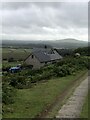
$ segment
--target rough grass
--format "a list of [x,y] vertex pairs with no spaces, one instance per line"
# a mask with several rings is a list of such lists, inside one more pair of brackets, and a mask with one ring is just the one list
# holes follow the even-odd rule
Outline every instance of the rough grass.
[[88,118],[88,111],[89,113],[88,108],[88,104],[89,100],[88,102],[88,96],[87,96],[84,103],[80,117],[83,118]]
[[34,117],[47,107],[48,105],[52,104],[57,96],[61,94],[64,90],[65,89],[68,87],[71,82],[77,78],[86,71],[80,71],[75,74],[77,75],[73,75],[65,77],[53,79],[46,81],[48,82],[38,83],[31,88],[29,89],[24,89],[18,90],[17,88],[17,94],[16,99],[14,104],[8,105],[7,106],[3,105],[4,112],[3,114],[3,118],[32,118]]
[[86,79],[87,75],[88,77],[88,71],[85,75],[84,73],[83,76],[77,80],[74,84],[73,86],[72,84],[72,88],[71,86],[69,90],[68,88],[68,91],[64,98],[64,100],[62,102],[59,100],[56,105],[55,105],[51,111],[49,111],[49,112],[46,116],[46,118],[52,118],[56,117],[56,116],[58,112],[65,103],[67,102],[68,98],[70,98],[71,94],[72,96],[74,91],[75,91],[76,87],[78,87],[83,80]]

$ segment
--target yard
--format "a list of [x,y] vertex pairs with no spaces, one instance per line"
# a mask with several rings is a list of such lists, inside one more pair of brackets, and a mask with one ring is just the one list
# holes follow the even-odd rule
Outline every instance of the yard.
[[81,71],[77,71],[75,75],[70,75],[65,77],[59,78],[53,78],[49,80],[38,83],[35,84],[32,88],[26,89],[17,89],[17,95],[15,97],[15,102],[14,104],[4,105],[3,106],[3,110],[4,110],[3,114],[3,118],[32,118],[38,115],[39,114],[54,102],[57,97],[58,96],[63,93],[63,92],[67,87],[69,90],[69,86],[72,82],[73,84],[73,81],[77,79],[87,71],[85,70]]

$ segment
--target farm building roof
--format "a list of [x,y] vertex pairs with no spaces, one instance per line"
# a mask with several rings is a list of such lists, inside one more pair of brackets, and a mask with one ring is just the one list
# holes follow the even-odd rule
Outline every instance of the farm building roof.
[[73,53],[73,50],[69,49],[56,49],[56,50],[61,56],[70,55]]

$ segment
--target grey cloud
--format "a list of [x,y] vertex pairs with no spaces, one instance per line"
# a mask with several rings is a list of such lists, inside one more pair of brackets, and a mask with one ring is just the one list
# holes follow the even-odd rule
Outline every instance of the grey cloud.
[[26,8],[30,6],[32,4],[33,4],[40,7],[51,7],[49,6],[54,7],[57,8],[55,7],[60,7],[60,5],[64,4],[61,2],[6,2],[8,3],[4,2],[6,3],[2,3],[2,8],[5,9],[13,9]]
[[[23,24],[25,27],[24,23],[27,24],[29,22],[33,24],[34,22],[34,24],[38,24],[40,26],[45,25],[49,23],[50,26],[50,23],[54,22],[55,24],[60,25],[64,24],[63,27],[65,24],[65,23],[67,24],[66,27],[69,23],[78,25],[83,26],[87,24],[87,11],[88,11],[86,7],[87,7],[87,5],[81,4],[77,5],[76,3],[74,4],[69,4],[71,3],[64,4],[64,2],[61,6],[61,3],[30,3],[26,4],[28,3],[9,3],[9,5],[11,4],[12,8],[14,8],[13,6],[15,5],[16,9],[18,6],[18,9],[19,10],[14,10],[10,12],[12,13],[9,19],[11,19],[12,21],[16,21],[16,23],[20,21],[20,22],[24,22]],[[5,19],[5,24],[10,22],[11,23],[8,25],[12,25],[12,24],[6,17],[7,21]],[[21,5],[22,7],[22,9],[19,8]],[[12,19],[15,19],[16,16],[17,20],[14,20]],[[13,26],[15,24],[14,22]],[[63,22],[64,21],[65,21],[67,22]],[[54,5],[54,9],[53,7]],[[56,22],[58,23],[55,23]],[[67,23],[68,21],[68,24]]]
[[[84,28],[82,29],[87,29],[88,19],[88,14],[87,16],[88,11],[88,7],[87,3],[54,3],[52,2],[48,3],[49,2],[43,3],[33,3],[35,2],[29,3],[31,2],[27,3],[21,2],[23,3],[19,3],[15,2],[17,3],[4,3],[3,6],[3,10],[2,8],[3,13],[2,17],[3,21],[3,33],[7,33],[8,34],[13,33],[18,34],[20,33],[27,34],[31,33],[29,34],[52,34],[53,29],[57,29],[58,33],[57,31],[56,34],[60,34],[61,31],[66,30],[64,31],[71,29],[71,28],[75,29],[79,29]],[[42,29],[45,27],[46,27],[46,29]]]
[[3,1],[2,5],[2,9],[10,9],[8,10],[13,9],[28,8],[27,7],[29,6],[28,2],[6,2],[4,3]]
[[80,3],[74,3],[72,4],[68,3],[70,4],[69,6],[67,2],[66,5],[65,3],[62,9],[62,11],[64,11],[62,16],[62,20],[65,21],[67,22],[65,23],[69,23],[66,25],[73,25],[75,28],[75,26],[78,27],[87,27],[88,21],[88,4],[86,3],[87,4],[83,3],[82,4]]
[[[62,0],[3,0],[3,2],[62,2]],[[88,2],[88,0],[63,0],[63,2]]]

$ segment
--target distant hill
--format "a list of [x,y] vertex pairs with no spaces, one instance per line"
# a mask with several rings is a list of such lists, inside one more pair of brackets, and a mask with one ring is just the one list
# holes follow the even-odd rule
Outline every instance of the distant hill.
[[[71,43],[69,42],[74,43],[80,42],[78,43],[82,42],[86,42],[84,41],[71,38],[66,38],[68,39],[61,39],[61,43],[62,42],[68,42]],[[60,41],[60,40],[56,40],[59,41]]]
[[50,45],[53,47],[60,48],[73,48],[84,47],[88,46],[88,42],[84,41],[82,41],[74,39],[68,39],[70,38],[66,39],[65,39],[53,41],[44,41],[42,42]]
[[8,46],[13,46],[28,47],[33,47],[31,48],[36,47],[44,47],[44,45],[47,45],[49,48],[51,46],[55,48],[73,48],[84,47],[88,46],[88,42],[84,41],[82,41],[74,39],[68,38],[69,39],[55,40],[46,40],[48,41],[44,40],[42,40],[36,41],[38,40],[34,41],[29,41],[25,40],[27,41],[13,40],[4,40],[2,41],[2,45],[3,47]]

